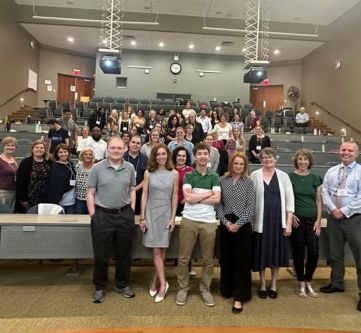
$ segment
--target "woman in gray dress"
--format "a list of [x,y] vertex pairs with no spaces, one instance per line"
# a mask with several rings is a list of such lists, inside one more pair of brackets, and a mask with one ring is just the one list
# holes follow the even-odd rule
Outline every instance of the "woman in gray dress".
[[168,290],[169,285],[165,278],[164,263],[167,249],[169,245],[171,233],[174,229],[176,212],[178,200],[178,173],[173,168],[171,154],[167,146],[163,144],[157,144],[152,148],[148,162],[148,167],[144,175],[144,179],[140,219],[140,227],[143,233],[143,245],[153,250],[153,260],[155,268],[155,272],[150,284],[149,293],[152,297],[155,296],[155,303],[162,302]]

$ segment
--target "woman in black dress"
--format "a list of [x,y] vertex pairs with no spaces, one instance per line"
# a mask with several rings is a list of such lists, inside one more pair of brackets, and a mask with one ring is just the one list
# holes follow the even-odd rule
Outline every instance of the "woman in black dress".
[[[264,148],[259,155],[262,163],[262,168],[253,172],[251,176],[254,182],[256,193],[256,205],[254,229],[253,264],[253,271],[259,272],[261,285],[258,294],[260,298],[277,298],[277,283],[279,267],[288,267],[289,256],[288,251],[288,241],[287,237],[291,235],[292,229],[292,220],[294,209],[294,197],[292,185],[288,175],[284,172],[276,168],[276,152],[270,148]],[[266,287],[265,268],[270,268],[272,279],[270,286]]]
[[255,129],[256,134],[251,136],[250,140],[249,141],[249,160],[251,163],[255,163],[259,164],[260,162],[259,156],[262,149],[266,148],[267,147],[271,147],[271,142],[269,137],[264,134],[264,130],[261,126],[257,126]]
[[46,185],[48,174],[50,170],[51,162],[49,161],[45,142],[41,140],[37,140],[32,143],[31,156],[24,158],[21,162],[17,173],[16,192],[16,196],[15,213],[25,213],[31,207],[40,203]]

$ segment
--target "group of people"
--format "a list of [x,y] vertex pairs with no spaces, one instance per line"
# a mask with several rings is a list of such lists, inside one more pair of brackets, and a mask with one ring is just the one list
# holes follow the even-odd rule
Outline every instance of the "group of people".
[[[261,168],[248,175],[248,159],[244,153],[238,152],[232,156],[227,173],[220,177],[208,165],[210,157],[210,147],[203,143],[196,144],[193,150],[194,161],[193,168],[186,163],[191,160],[185,147],[177,147],[173,155],[165,144],[159,143],[152,147],[143,181],[139,223],[145,247],[152,249],[155,270],[149,285],[149,293],[156,303],[163,301],[170,286],[165,276],[164,263],[177,213],[181,212],[182,216],[179,232],[179,251],[177,273],[178,290],[175,303],[181,306],[186,303],[189,289],[189,264],[195,244],[199,240],[202,257],[203,269],[199,287],[203,301],[208,306],[214,306],[215,302],[210,289],[213,273],[214,248],[218,217],[220,224],[220,239],[221,295],[226,298],[233,298],[232,313],[241,313],[244,302],[251,300],[251,271],[258,271],[260,276],[259,297],[275,299],[278,295],[277,283],[279,268],[289,266],[288,236],[290,237],[293,251],[294,264],[298,280],[297,293],[299,297],[319,297],[311,284],[318,260],[318,239],[321,229],[322,195],[325,199],[325,206],[328,211],[329,231],[337,241],[330,242],[331,284],[319,289],[325,293],[343,292],[343,245],[348,240],[355,258],[359,285],[361,279],[359,253],[360,246],[359,223],[360,166],[355,162],[359,147],[353,142],[344,142],[340,148],[341,165],[332,168],[327,172],[321,196],[322,179],[309,171],[315,161],[310,150],[299,149],[294,156],[295,171],[289,175],[276,168],[277,155],[271,148],[265,148],[260,152]],[[134,297],[134,292],[129,283],[131,237],[134,231],[134,216],[136,204],[136,170],[124,157],[125,151],[124,143],[119,137],[109,139],[106,159],[96,164],[89,174],[87,202],[91,220],[95,261],[93,302],[99,303],[104,300],[108,281],[107,266],[114,245],[116,266],[115,279],[115,291],[126,297]],[[345,164],[349,169],[349,176],[343,176],[339,170]],[[271,280],[268,285],[265,276],[266,267],[271,269]],[[329,175],[335,172],[340,172],[338,177]],[[307,259],[303,261],[307,250]]]
[[[314,162],[312,151],[300,148],[293,157],[295,171],[288,175],[276,167],[277,159],[275,151],[263,143],[267,141],[257,125],[253,156],[260,161],[262,167],[249,175],[248,158],[244,150],[232,148],[225,172],[219,174],[220,158],[219,147],[232,141],[234,130],[225,125],[218,134],[205,134],[201,142],[193,143],[185,139],[185,128],[180,126],[175,128],[175,139],[166,144],[158,141],[159,133],[156,129],[149,132],[149,148],[143,149],[141,138],[136,132],[128,140],[128,145],[119,135],[110,136],[105,147],[104,156],[98,159],[94,150],[87,146],[80,151],[79,162],[75,167],[70,159],[72,149],[65,143],[58,144],[52,152],[52,162],[48,158],[49,149],[41,139],[33,143],[30,156],[22,160],[19,168],[13,156],[16,146],[16,138],[8,137],[2,139],[3,152],[0,156],[0,203],[15,207],[15,212],[24,213],[32,206],[42,202],[58,203],[68,213],[88,213],[91,217],[91,230],[94,253],[94,286],[93,302],[98,303],[104,301],[108,280],[108,260],[115,257],[115,291],[129,298],[135,296],[130,284],[131,248],[135,227],[134,214],[139,215],[139,226],[143,234],[143,245],[152,250],[155,270],[149,285],[149,293],[156,303],[163,301],[169,288],[164,269],[164,263],[177,216],[182,215],[179,233],[179,251],[177,273],[178,291],[175,302],[180,306],[186,304],[189,288],[189,266],[195,244],[199,240],[203,263],[203,270],[199,286],[202,299],[207,306],[214,306],[215,302],[210,289],[213,273],[214,246],[219,219],[220,229],[221,296],[233,299],[232,313],[241,313],[244,302],[251,300],[251,271],[259,272],[260,280],[258,295],[261,299],[269,298],[274,299],[278,296],[277,284],[279,268],[289,266],[288,236],[292,243],[294,266],[298,280],[297,293],[299,297],[319,297],[311,283],[317,266],[323,204],[328,213],[327,231],[330,242],[331,283],[319,289],[323,293],[344,292],[344,272],[343,253],[345,241],[349,243],[355,260],[359,290],[361,294],[361,198],[361,167],[356,161],[359,146],[354,142],[344,142],[340,148],[341,164],[331,168],[326,174],[324,180],[310,171]],[[96,125],[92,130],[92,138],[101,136],[101,130]],[[267,283],[265,269],[271,268],[271,281]],[[193,112],[189,111],[188,117],[192,121]],[[356,308],[361,311],[361,298]]]

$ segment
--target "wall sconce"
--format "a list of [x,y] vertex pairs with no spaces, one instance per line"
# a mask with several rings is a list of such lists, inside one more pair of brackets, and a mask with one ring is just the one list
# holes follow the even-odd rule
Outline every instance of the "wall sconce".
[[149,74],[150,73],[150,69],[145,69],[144,72],[145,74]]
[[196,72],[201,73],[217,74],[219,74],[222,72],[218,70],[209,70],[197,69]]
[[179,62],[179,55],[178,54],[174,54],[173,60],[177,62],[178,60]]
[[204,73],[203,72],[199,72],[199,76],[202,77],[204,77]]

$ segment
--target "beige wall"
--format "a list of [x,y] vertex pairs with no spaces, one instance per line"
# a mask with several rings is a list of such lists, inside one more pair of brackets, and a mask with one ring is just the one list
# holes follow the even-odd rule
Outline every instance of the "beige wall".
[[[301,91],[301,83],[302,71],[301,64],[294,64],[290,65],[284,65],[272,66],[268,68],[268,76],[271,85],[284,85],[284,107],[293,107],[294,105],[288,98],[287,93],[288,89],[292,86],[297,86]],[[300,100],[297,105],[300,106]],[[302,97],[302,90],[301,95]]]
[[[30,45],[31,37],[16,21],[16,6],[13,0],[0,0],[0,43],[1,47],[0,56],[0,104],[4,101],[26,88],[28,84],[28,70],[30,69],[38,74],[38,50],[37,46],[33,49]],[[37,93],[29,92],[18,96],[13,100],[0,108],[0,114],[1,118],[5,115],[14,111],[21,106],[19,99],[23,96],[25,105],[36,105],[37,99]]]
[[[95,69],[95,59],[83,56],[68,54],[60,52],[60,51],[44,49],[40,49],[39,58],[39,78],[38,99],[37,101],[38,105],[43,105],[43,99],[52,100],[57,99],[57,81],[58,73],[72,75],[73,69],[80,69],[80,75],[83,77],[93,77]],[[54,91],[48,92],[44,80],[50,80]]]
[[[360,41],[361,21],[360,17],[361,9],[361,3],[357,5],[340,20],[334,22],[330,41],[306,57],[303,62],[302,67],[302,85],[303,97],[305,102],[309,108],[310,113],[314,113],[317,109],[310,106],[310,102],[316,102],[348,123],[361,130],[361,112],[360,108],[361,86],[361,45]],[[357,140],[361,140],[361,135],[354,131],[344,124],[336,120],[320,109],[319,119],[325,122],[339,134],[341,128],[346,128],[347,134],[354,136]],[[338,58],[341,63],[341,68],[335,71],[335,62]]]

